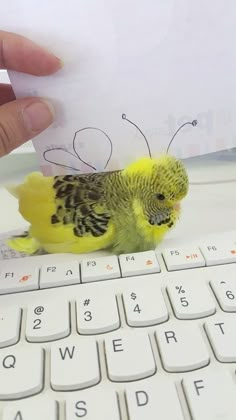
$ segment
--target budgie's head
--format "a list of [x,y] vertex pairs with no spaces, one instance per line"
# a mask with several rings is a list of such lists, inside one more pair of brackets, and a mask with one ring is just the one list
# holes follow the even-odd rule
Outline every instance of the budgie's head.
[[143,158],[130,165],[125,171],[126,175],[128,175],[135,198],[141,203],[143,212],[151,225],[168,225],[168,228],[172,226],[180,210],[180,202],[186,195],[188,191],[188,178],[187,173],[183,164],[181,161],[169,155],[165,155],[155,159],[147,158]]

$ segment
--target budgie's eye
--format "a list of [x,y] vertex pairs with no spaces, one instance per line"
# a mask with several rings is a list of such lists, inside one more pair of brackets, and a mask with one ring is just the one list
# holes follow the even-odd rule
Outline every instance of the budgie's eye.
[[163,194],[159,193],[156,195],[156,198],[161,201],[165,200],[165,196]]

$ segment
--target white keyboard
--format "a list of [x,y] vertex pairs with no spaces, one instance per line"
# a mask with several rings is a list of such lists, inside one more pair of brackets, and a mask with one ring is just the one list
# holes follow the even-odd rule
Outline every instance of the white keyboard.
[[48,255],[15,259],[0,262],[0,420],[147,420],[236,420],[236,232],[228,236],[224,235],[211,241],[203,240],[182,246],[177,243],[171,248],[142,253],[117,256],[87,257],[72,255]]

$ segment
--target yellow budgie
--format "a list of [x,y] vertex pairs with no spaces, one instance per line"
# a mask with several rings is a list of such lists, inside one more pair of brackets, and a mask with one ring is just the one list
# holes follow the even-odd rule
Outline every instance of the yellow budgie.
[[23,184],[16,186],[11,192],[18,197],[20,214],[30,223],[28,234],[24,237],[11,238],[8,243],[14,249],[31,254],[43,251],[50,253],[82,253],[105,249],[117,254],[141,251],[152,249],[162,240],[164,236],[175,224],[179,217],[181,200],[186,196],[188,189],[188,177],[182,161],[168,155],[164,155],[157,158],[142,158],[131,164],[125,170],[81,175],[70,175],[50,177],[45,177],[39,173],[33,173],[28,176]]

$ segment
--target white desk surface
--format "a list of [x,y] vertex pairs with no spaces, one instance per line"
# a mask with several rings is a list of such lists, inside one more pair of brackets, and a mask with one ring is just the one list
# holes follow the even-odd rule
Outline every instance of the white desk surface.
[[[191,242],[208,234],[233,230],[236,230],[236,150],[229,152],[226,151],[220,154],[208,155],[201,157],[186,160],[185,163],[189,174],[190,182],[219,181],[231,180],[231,182],[223,182],[216,184],[201,185],[191,184],[188,195],[184,200],[182,204],[182,213],[181,218],[178,224],[169,234],[164,242],[165,246],[172,244],[177,238],[180,243]],[[25,228],[27,224],[18,212],[18,207],[17,200],[13,197],[5,190],[4,185],[10,183],[14,183],[22,179],[28,173],[38,169],[37,160],[34,154],[27,154],[23,155],[10,155],[0,159],[0,232],[21,228]]]

